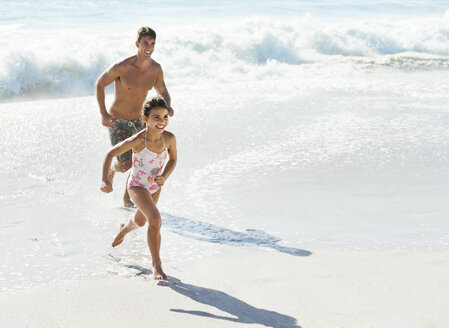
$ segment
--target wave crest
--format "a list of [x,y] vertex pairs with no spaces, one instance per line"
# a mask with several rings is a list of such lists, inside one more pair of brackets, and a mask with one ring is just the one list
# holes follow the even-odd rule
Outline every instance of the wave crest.
[[[275,76],[279,78],[290,77],[293,71],[297,72],[310,64],[318,69],[325,69],[342,63],[360,70],[447,70],[449,66],[449,25],[445,16],[437,18],[422,18],[418,20],[388,22],[376,21],[327,22],[307,15],[300,19],[281,22],[266,18],[255,18],[213,25],[199,24],[188,26],[170,26],[160,32],[155,57],[163,66],[167,77],[176,82],[200,78],[224,80],[258,80]],[[70,43],[60,42],[68,31],[47,31],[36,39],[32,45],[21,42],[26,32],[19,28],[8,31],[7,38],[2,42],[3,50],[0,54],[0,101],[28,95],[41,95],[60,96],[93,94],[93,87],[97,76],[116,60],[135,53],[132,30],[129,34],[109,32],[99,35],[87,34],[84,30],[70,31]]]

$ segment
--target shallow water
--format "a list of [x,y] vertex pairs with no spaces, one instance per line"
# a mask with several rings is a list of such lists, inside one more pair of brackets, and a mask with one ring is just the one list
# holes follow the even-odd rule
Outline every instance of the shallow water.
[[[304,257],[316,247],[349,248],[448,248],[449,235],[445,197],[448,190],[448,125],[445,104],[447,91],[435,83],[434,89],[427,79],[415,79],[403,96],[397,92],[413,74],[402,75],[347,78],[344,82],[320,79],[288,83],[288,91],[276,81],[241,83],[239,89],[232,84],[222,83],[184,88],[172,86],[171,91],[176,97],[176,113],[168,128],[178,136],[179,164],[163,191],[159,206],[164,216],[162,260],[168,265],[177,265],[187,260],[218,253],[228,248],[246,246],[266,248]],[[0,176],[3,186],[0,196],[2,207],[0,248],[7,250],[1,254],[0,286],[5,289],[58,279],[67,279],[97,274],[132,275],[127,265],[150,265],[144,229],[131,233],[122,246],[113,249],[109,246],[121,223],[126,221],[132,213],[119,207],[125,181],[125,175],[117,175],[114,194],[106,195],[99,191],[102,158],[109,147],[107,131],[101,127],[94,97],[7,103],[0,106],[4,126],[0,137],[5,169]]]

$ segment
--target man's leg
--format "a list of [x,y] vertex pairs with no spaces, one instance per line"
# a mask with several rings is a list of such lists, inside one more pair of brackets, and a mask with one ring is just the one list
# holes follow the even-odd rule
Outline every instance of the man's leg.
[[128,187],[128,181],[130,177],[130,174],[128,174],[128,177],[126,182],[125,191],[123,197],[123,202],[125,207],[135,208],[135,204],[131,201],[128,190],[127,185]]
[[[113,146],[120,142],[130,137],[144,128],[144,125],[140,119],[132,121],[120,120],[116,122],[113,126],[109,127],[110,138]],[[116,172],[120,172],[124,173],[130,169],[132,165],[132,151],[130,150],[118,156],[117,155],[117,160],[113,166],[113,169],[111,173],[112,177]],[[123,203],[125,207],[135,207],[134,203],[131,200],[127,188],[129,178],[129,174],[126,182],[125,191],[123,197]]]
[[[119,158],[114,165],[114,171],[123,173],[127,171],[131,168],[132,164],[132,160],[130,159],[126,159],[123,161],[119,161],[124,157],[122,156],[123,157]],[[123,203],[125,207],[135,207],[134,203],[131,200],[128,191],[127,187],[129,178],[129,173],[126,181],[125,190],[123,198]]]

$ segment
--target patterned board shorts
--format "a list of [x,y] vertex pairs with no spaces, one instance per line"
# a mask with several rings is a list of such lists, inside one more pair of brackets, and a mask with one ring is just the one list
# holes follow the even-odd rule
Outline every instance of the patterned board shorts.
[[[135,134],[140,131],[144,128],[144,123],[140,118],[135,120],[116,119],[115,123],[110,127],[108,128],[111,142],[113,146],[119,143]],[[116,157],[119,162],[125,162],[123,161],[131,160],[132,156],[132,151],[130,150]]]

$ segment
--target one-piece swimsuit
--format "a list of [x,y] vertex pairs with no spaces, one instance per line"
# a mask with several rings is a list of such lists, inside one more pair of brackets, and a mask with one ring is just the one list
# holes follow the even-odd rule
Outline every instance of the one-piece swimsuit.
[[162,137],[164,144],[164,149],[162,152],[158,153],[150,151],[147,147],[147,134],[145,130],[145,147],[142,151],[132,154],[132,168],[128,183],[128,188],[135,187],[144,187],[152,194],[158,191],[160,188],[155,181],[155,177],[159,176],[162,172],[162,170],[168,157],[168,152],[163,134]]

